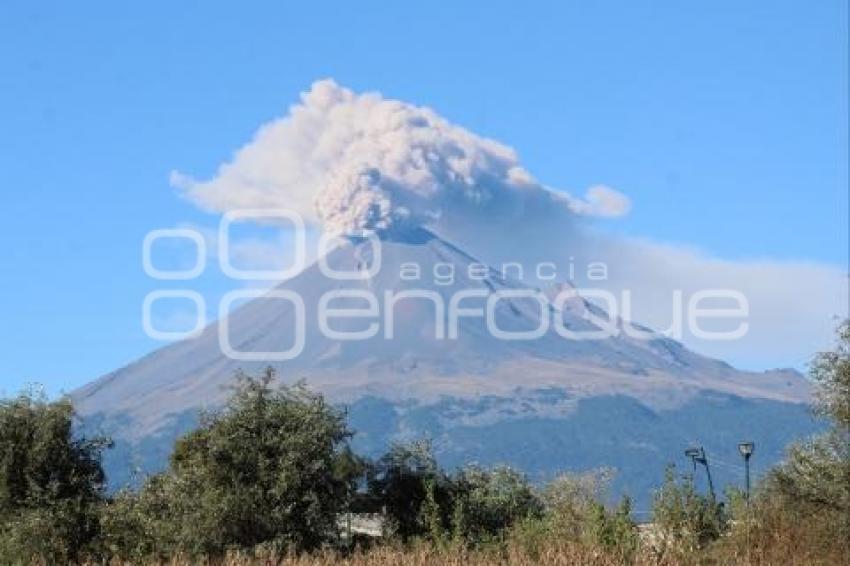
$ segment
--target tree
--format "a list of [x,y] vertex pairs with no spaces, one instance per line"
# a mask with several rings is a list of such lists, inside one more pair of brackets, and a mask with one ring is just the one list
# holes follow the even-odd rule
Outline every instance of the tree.
[[828,513],[834,519],[827,522],[836,528],[835,536],[844,541],[850,541],[850,320],[845,320],[838,328],[838,342],[834,350],[819,353],[815,357],[811,366],[810,375],[815,385],[813,410],[816,414],[828,420],[830,427],[826,432],[813,438],[793,444],[788,450],[784,462],[775,468],[768,477],[763,488],[765,493],[782,499],[798,513],[823,516]]
[[[433,455],[430,442],[425,439],[405,444],[398,443],[391,446],[389,451],[377,461],[370,472],[369,482],[369,491],[372,498],[386,512],[388,534],[396,535],[406,542],[410,537],[427,535],[437,523],[434,513],[440,512],[440,524],[446,524],[450,518],[446,516],[451,507],[451,497],[449,480],[439,468]],[[430,492],[429,514],[423,511],[426,501]]]
[[11,561],[30,562],[36,557],[53,562],[66,562],[79,559],[82,554],[91,553],[99,531],[98,507],[103,500],[105,479],[101,464],[101,453],[110,443],[104,438],[87,439],[76,437],[73,431],[74,410],[68,399],[48,403],[45,395],[29,390],[14,398],[0,401],[0,555]]
[[444,544],[446,539],[446,531],[444,525],[443,514],[443,510],[437,500],[436,489],[436,481],[432,478],[425,480],[425,497],[421,507],[421,521],[429,539],[436,545],[440,546]]
[[512,545],[520,548],[536,561],[543,561],[542,553],[546,549],[570,547],[577,549],[583,548],[597,557],[601,551],[622,564],[632,563],[638,548],[638,534],[636,525],[631,517],[631,501],[625,497],[617,508],[609,508],[603,503],[612,472],[607,469],[599,469],[579,474],[562,474],[546,485],[539,496],[542,503],[542,510],[535,509],[525,517],[518,518],[511,527],[508,535]]
[[631,516],[632,508],[631,499],[625,495],[618,506],[614,510],[609,510],[600,502],[595,503],[593,512],[594,538],[596,542],[607,549],[619,552],[625,562],[630,562],[638,546],[638,537],[637,526]]
[[[327,404],[321,396],[310,392],[301,384],[273,388],[274,371],[270,368],[258,378],[239,373],[234,394],[223,409],[203,416],[200,428],[177,440],[167,472],[149,480],[138,495],[126,495],[115,510],[129,512],[129,520],[123,521],[119,512],[110,524],[120,528],[110,536],[120,554],[132,554],[142,548],[161,553],[180,551],[196,555],[218,555],[230,548],[252,548],[262,543],[289,550],[310,550],[337,538],[336,516],[345,504],[349,489],[349,479],[340,476],[338,456],[349,434],[342,413]],[[132,533],[156,533],[155,540],[134,539]]]
[[595,526],[593,515],[599,503],[604,497],[612,476],[612,471],[604,468],[579,474],[562,474],[551,481],[543,491],[542,497],[546,510],[546,517],[552,531],[564,538],[576,541],[595,541]]
[[695,489],[692,477],[688,476],[677,482],[674,467],[670,466],[666,471],[664,484],[655,494],[652,511],[653,522],[657,530],[656,551],[661,554],[671,551],[675,553],[690,553],[703,548],[710,542],[719,538],[725,527],[725,520],[720,506],[712,497],[700,495]]
[[455,538],[463,538],[475,542],[501,537],[509,527],[518,521],[541,515],[543,507],[526,476],[507,466],[498,466],[490,470],[473,465],[460,470],[452,480],[454,496],[453,531]]
[[816,355],[811,366],[810,375],[816,385],[814,406],[816,413],[830,419],[834,428],[844,434],[850,434],[850,319],[846,319],[837,329],[838,341],[834,350],[821,352]]

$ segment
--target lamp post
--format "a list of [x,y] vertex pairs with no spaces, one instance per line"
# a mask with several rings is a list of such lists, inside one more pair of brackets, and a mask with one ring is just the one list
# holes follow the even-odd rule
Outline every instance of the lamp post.
[[738,444],[738,449],[745,462],[745,502],[747,519],[746,524],[747,550],[747,562],[749,562],[750,544],[750,472],[749,462],[754,450],[754,441],[746,441]]
[[700,454],[700,449],[694,447],[690,447],[685,450],[685,456],[690,458],[692,462],[693,470],[692,480],[695,481],[696,477],[696,471],[697,459]]
[[739,443],[738,450],[744,459],[745,465],[745,474],[746,498],[749,502],[750,494],[750,469],[749,462],[754,450],[754,442],[749,441]]
[[700,455],[697,461],[704,465],[706,471],[707,479],[709,487],[709,491],[711,498],[712,502],[716,500],[714,488],[708,460],[703,447],[700,447]]
[[699,463],[705,467],[709,490],[709,492],[712,501],[716,500],[713,483],[707,458],[703,447],[699,447],[691,447],[685,450],[685,455],[691,458],[693,464],[694,474],[696,474],[696,464]]

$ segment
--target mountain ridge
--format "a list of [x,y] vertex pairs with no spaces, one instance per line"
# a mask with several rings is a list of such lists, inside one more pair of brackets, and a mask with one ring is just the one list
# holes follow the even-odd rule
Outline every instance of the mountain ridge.
[[[368,398],[382,399],[403,416],[408,405],[431,414],[423,423],[387,418],[388,438],[435,433],[451,439],[453,430],[481,430],[530,419],[546,427],[551,419],[569,423],[583,400],[627,398],[657,414],[670,414],[713,395],[744,400],[743,404],[767,402],[796,414],[809,397],[809,384],[799,373],[786,371],[742,372],[721,361],[699,355],[674,340],[655,333],[648,341],[621,335],[595,341],[567,340],[549,328],[539,339],[521,342],[502,341],[487,331],[481,318],[458,317],[456,339],[438,339],[440,317],[434,301],[412,296],[401,299],[379,312],[382,323],[391,311],[394,334],[347,342],[328,338],[313,315],[325,294],[335,291],[375,293],[380,302],[388,292],[397,297],[416,291],[449,303],[454,293],[470,289],[482,292],[535,290],[487,265],[484,277],[469,277],[475,258],[431,233],[420,230],[415,233],[385,235],[380,241],[381,269],[369,279],[341,281],[325,277],[317,263],[273,289],[295,293],[305,301],[304,346],[301,356],[285,362],[240,361],[227,358],[219,349],[220,320],[208,325],[198,337],[168,345],[75,391],[70,395],[87,425],[98,427],[122,443],[120,458],[131,458],[134,450],[159,442],[141,467],[150,472],[162,467],[175,435],[194,426],[197,411],[222,405],[237,370],[254,374],[270,364],[287,383],[301,379],[335,403],[353,406]],[[228,315],[229,340],[236,350],[277,351],[290,345],[298,314],[291,303],[265,297],[246,302]],[[521,331],[538,328],[545,307],[549,317],[561,316],[565,327],[578,331],[596,329],[588,314],[605,317],[604,311],[576,296],[560,309],[531,300],[503,299],[493,309],[493,320],[502,330]],[[373,239],[349,239],[326,256],[327,266],[335,270],[354,272],[367,268],[376,258]],[[454,266],[454,279],[448,283],[402,277],[404,264],[417,264],[423,273],[433,273],[437,265]],[[486,409],[458,421],[444,415],[445,403],[474,407],[482,399],[497,399],[500,410]],[[363,331],[363,320],[339,318],[335,331]],[[540,391],[547,391],[559,401],[541,404]],[[348,310],[364,307],[354,299],[343,303]],[[625,439],[630,423],[621,422]],[[603,418],[618,420],[616,413]]]

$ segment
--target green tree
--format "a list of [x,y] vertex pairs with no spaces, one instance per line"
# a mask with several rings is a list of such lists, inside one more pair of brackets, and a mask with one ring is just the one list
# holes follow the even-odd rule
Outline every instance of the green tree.
[[637,526],[631,516],[632,506],[629,496],[624,496],[617,507],[613,509],[608,509],[601,502],[596,502],[593,509],[593,526],[595,542],[609,550],[617,551],[626,562],[631,562],[638,546],[638,537]]
[[340,474],[339,453],[349,435],[342,413],[327,404],[321,396],[308,391],[303,385],[272,387],[274,372],[270,367],[261,377],[239,375],[234,394],[222,410],[204,415],[200,428],[177,441],[167,472],[148,481],[138,495],[125,495],[115,501],[109,525],[116,528],[108,533],[117,554],[130,555],[146,550],[161,554],[176,551],[217,556],[229,548],[252,548],[262,543],[283,549],[310,550],[337,538],[336,516],[344,507],[349,491],[349,480]]
[[821,352],[816,355],[811,366],[810,375],[816,385],[814,406],[816,413],[831,420],[833,427],[844,434],[850,434],[850,319],[846,319],[839,327],[837,333],[838,340],[834,350]]
[[509,527],[518,521],[541,515],[543,506],[525,475],[507,466],[498,466],[489,470],[472,465],[460,470],[452,479],[455,511],[453,515],[453,532],[455,538],[464,538],[472,542],[479,542],[501,537]]
[[446,542],[446,532],[443,520],[443,511],[437,499],[436,490],[436,481],[432,478],[425,480],[425,498],[422,504],[421,511],[422,516],[421,520],[425,529],[429,539],[436,545],[441,546]]
[[[826,516],[833,517],[828,523],[835,526],[835,535],[839,540],[850,541],[850,324],[850,320],[845,320],[838,328],[838,342],[834,350],[818,353],[811,364],[810,376],[815,384],[813,409],[816,414],[828,420],[830,428],[822,434],[790,446],[783,463],[776,467],[767,478],[762,489],[766,496],[782,498],[788,506],[793,507],[796,514]],[[850,542],[846,546],[850,553]]]
[[74,436],[74,411],[69,399],[49,403],[43,394],[27,390],[15,398],[0,400],[0,554],[9,561],[28,562],[36,557],[52,562],[65,562],[77,560],[84,554],[91,553],[99,531],[99,508],[104,492],[104,475],[101,465],[102,452],[110,443],[104,438],[85,439]]
[[612,473],[607,469],[600,469],[580,474],[563,474],[547,484],[540,495],[543,506],[541,515],[535,512],[517,521],[510,529],[509,535],[511,544],[520,548],[535,560],[541,560],[542,549],[569,546],[579,549],[583,548],[593,553],[603,553],[624,564],[632,563],[638,549],[638,536],[637,527],[631,517],[631,501],[625,497],[616,508],[608,508],[603,504]]
[[674,467],[670,466],[666,471],[664,484],[655,494],[652,511],[656,551],[661,554],[674,553],[691,553],[703,548],[709,543],[719,538],[725,527],[725,520],[720,506],[712,497],[700,495],[696,490],[691,476],[685,476],[681,481],[677,480]]
[[611,470],[601,469],[579,474],[563,474],[553,480],[544,488],[542,496],[546,510],[546,517],[552,532],[569,540],[591,542],[595,541],[596,527],[593,517],[595,511],[603,500],[612,476]]
[[[405,444],[398,443],[391,446],[389,451],[377,461],[370,472],[369,489],[372,498],[386,515],[386,529],[389,534],[398,536],[405,542],[412,537],[429,535],[431,526],[436,524],[433,514],[437,510],[441,514],[447,514],[452,507],[449,480],[436,463],[429,440],[419,440]],[[426,519],[423,507],[428,497],[429,489],[433,492],[431,496],[433,503],[430,516]],[[440,524],[446,524],[449,518],[445,516],[441,516]]]

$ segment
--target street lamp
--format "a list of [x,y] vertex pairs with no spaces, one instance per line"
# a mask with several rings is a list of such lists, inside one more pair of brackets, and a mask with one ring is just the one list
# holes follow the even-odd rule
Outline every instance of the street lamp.
[[700,448],[690,447],[685,450],[685,456],[691,459],[693,467],[693,474],[692,478],[695,482],[696,478],[696,470],[697,460],[700,455]]
[[750,441],[739,443],[738,448],[740,453],[744,459],[745,464],[746,486],[746,495],[747,501],[749,501],[750,493],[750,471],[749,462],[754,450],[754,442]]
[[696,464],[699,463],[705,467],[709,490],[712,501],[715,501],[715,493],[707,457],[705,453],[704,448],[700,446],[701,447],[690,447],[685,450],[685,455],[691,458],[693,463],[694,477],[696,474]]

